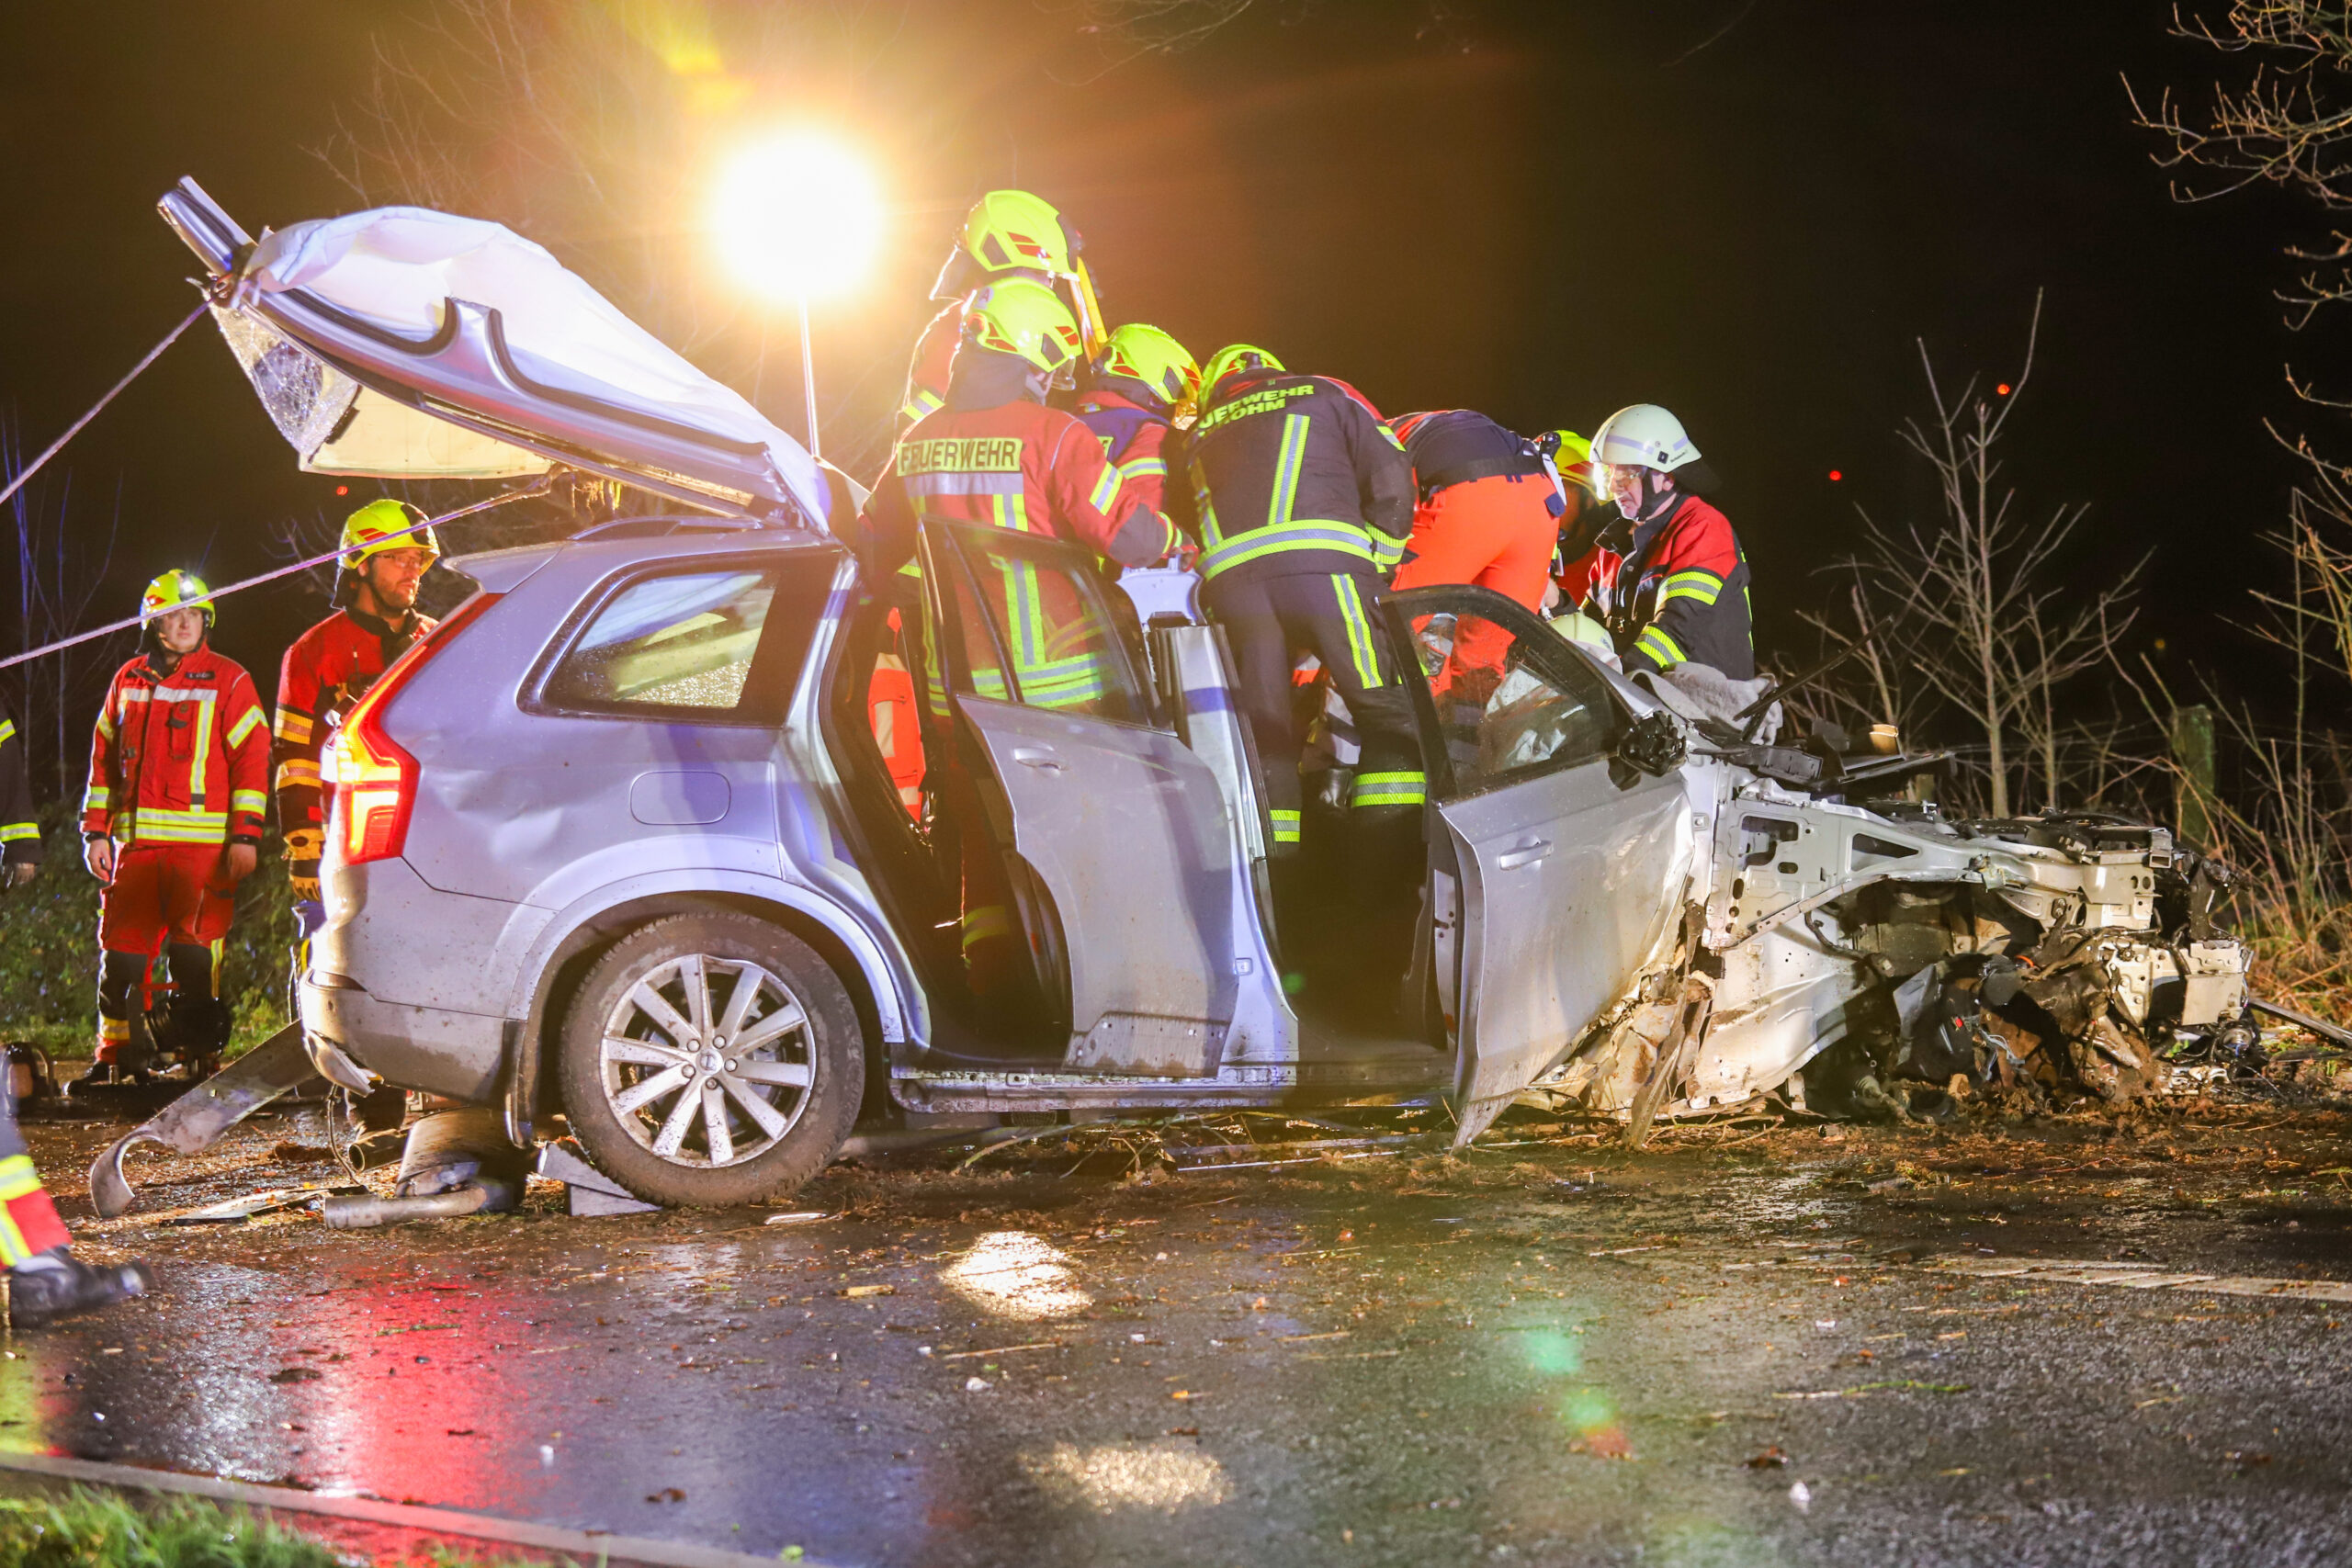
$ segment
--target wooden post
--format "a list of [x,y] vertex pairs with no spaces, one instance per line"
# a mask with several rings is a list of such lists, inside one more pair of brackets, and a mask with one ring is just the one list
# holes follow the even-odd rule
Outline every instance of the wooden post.
[[2171,748],[2177,773],[2177,829],[2180,842],[2201,852],[2211,849],[2214,840],[2211,804],[2215,798],[2215,735],[2211,710],[2202,704],[2175,708],[2172,717]]

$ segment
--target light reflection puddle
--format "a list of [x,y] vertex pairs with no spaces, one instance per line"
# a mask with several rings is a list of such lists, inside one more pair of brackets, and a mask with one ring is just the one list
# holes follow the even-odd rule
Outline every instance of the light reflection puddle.
[[1076,1284],[1067,1255],[1040,1235],[1011,1230],[984,1235],[963,1256],[942,1271],[943,1281],[973,1303],[1001,1315],[1033,1321],[1065,1316],[1092,1306],[1093,1297]]

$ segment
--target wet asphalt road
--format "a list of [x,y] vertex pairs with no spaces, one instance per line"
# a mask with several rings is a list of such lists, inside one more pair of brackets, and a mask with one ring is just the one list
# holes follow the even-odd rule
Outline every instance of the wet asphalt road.
[[[0,1445],[332,1489],[836,1563],[2330,1563],[2352,1557],[2352,1306],[1963,1277],[1938,1267],[1957,1257],[2124,1258],[2213,1272],[2352,1279],[2352,1125],[2240,1113],[2202,1122],[2053,1123],[1960,1137],[1919,1132],[1780,1133],[1728,1147],[1624,1156],[1587,1145],[1125,1179],[1073,1174],[1067,1152],[1014,1174],[954,1173],[944,1160],[831,1173],[796,1203],[841,1217],[773,1227],[760,1210],[579,1221],[540,1212],[349,1236],[304,1220],[206,1231],[158,1228],[150,1213],[84,1230],[90,1250],[135,1249],[155,1261],[165,1293],[106,1317],[18,1338],[0,1368]],[[203,1162],[133,1164],[156,1210],[327,1172],[262,1157],[287,1127],[265,1123]],[[77,1224],[88,1215],[73,1176],[103,1131],[36,1129],[35,1145]]]

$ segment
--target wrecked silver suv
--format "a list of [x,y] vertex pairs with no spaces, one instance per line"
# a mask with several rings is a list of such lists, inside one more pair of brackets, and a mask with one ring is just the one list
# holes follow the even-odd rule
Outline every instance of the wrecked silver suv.
[[[2026,1078],[2115,1097],[2146,1090],[2174,1032],[2233,1028],[2244,1005],[2245,952],[2210,926],[2212,879],[2156,829],[2085,818],[1949,823],[1906,794],[1932,758],[1845,759],[1760,745],[1682,717],[1513,604],[1475,588],[1419,589],[1384,601],[1378,631],[1425,679],[1417,689],[1430,783],[1423,861],[1395,887],[1396,961],[1384,975],[1349,974],[1346,947],[1271,904],[1264,795],[1220,634],[1175,610],[1142,615],[1073,548],[1007,531],[927,526],[920,591],[870,579],[833,535],[855,488],[503,230],[403,209],[298,226],[255,244],[189,182],[163,209],[218,280],[231,345],[308,468],[423,479],[581,472],[673,500],[673,514],[605,523],[569,540],[455,560],[479,591],[375,686],[335,739],[322,930],[299,998],[311,1060],[329,1076],[501,1105],[518,1145],[563,1123],[609,1177],[649,1201],[694,1204],[770,1198],[813,1176],[862,1118],[1449,1101],[1465,1141],[1527,1092],[1637,1118],[1717,1111],[1771,1095],[1815,1106]],[[980,1005],[958,957],[958,846],[975,837],[1005,868],[1028,968],[1018,1006]],[[1026,702],[996,583],[1056,579],[1056,656],[1089,660],[1098,695]],[[1466,671],[1451,662],[1451,636],[1478,619],[1496,626],[1502,663]],[[931,777],[950,758],[978,784],[976,810],[945,810]]]

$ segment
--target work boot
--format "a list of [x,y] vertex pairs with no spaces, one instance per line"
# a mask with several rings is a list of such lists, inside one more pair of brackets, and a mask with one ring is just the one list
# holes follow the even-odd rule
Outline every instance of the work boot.
[[8,1269],[8,1313],[10,1328],[28,1328],[64,1315],[107,1306],[147,1293],[154,1286],[153,1275],[142,1261],[97,1268],[74,1258],[67,1247],[62,1246],[32,1257]]
[[64,1093],[69,1100],[86,1100],[92,1089],[111,1087],[121,1081],[117,1066],[114,1062],[101,1059],[94,1061],[85,1072],[67,1084]]

